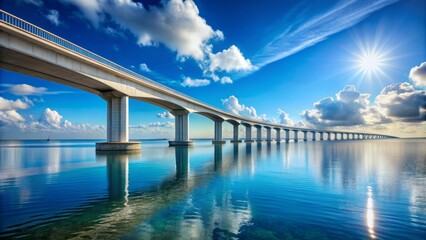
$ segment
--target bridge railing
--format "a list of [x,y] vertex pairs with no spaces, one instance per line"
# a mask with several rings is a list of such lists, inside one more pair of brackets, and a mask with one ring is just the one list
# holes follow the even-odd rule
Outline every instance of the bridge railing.
[[22,19],[8,13],[0,9],[0,21],[1,21],[20,29],[36,36],[74,52],[106,65],[120,71],[144,81],[148,82],[162,88],[197,102],[201,102],[200,101],[156,82],[130,70],[122,66],[111,61],[96,54],[73,43],[60,37],[30,23]]

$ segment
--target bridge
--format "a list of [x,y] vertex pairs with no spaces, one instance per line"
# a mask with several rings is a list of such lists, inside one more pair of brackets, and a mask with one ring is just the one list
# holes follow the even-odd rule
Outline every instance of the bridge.
[[[368,133],[292,127],[255,120],[223,111],[158,83],[123,67],[64,39],[0,9],[0,68],[8,70],[77,88],[99,96],[107,102],[107,141],[96,145],[96,150],[114,150],[123,151],[140,149],[140,142],[129,142],[128,121],[129,116],[128,105],[129,98],[138,100],[158,106],[167,110],[175,116],[175,139],[169,142],[169,146],[188,146],[194,143],[189,137],[189,117],[192,113],[202,115],[214,121],[214,144],[224,144],[222,125],[225,121],[233,125],[233,136],[230,142],[235,143],[241,142],[239,135],[239,126],[245,127],[245,137],[244,142],[281,141],[281,132],[286,133],[283,140],[290,142],[290,133],[293,132],[293,142],[299,141],[299,133],[303,133],[302,141],[314,140],[374,139],[393,138],[387,135]],[[257,137],[252,138],[252,128],[256,128]],[[266,140],[262,135],[262,129],[266,129]],[[272,130],[276,131],[275,139],[272,139]]]

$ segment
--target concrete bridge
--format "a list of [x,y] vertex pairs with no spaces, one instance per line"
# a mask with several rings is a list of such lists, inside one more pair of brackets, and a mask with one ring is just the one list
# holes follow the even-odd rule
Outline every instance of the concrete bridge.
[[[107,142],[96,144],[96,150],[140,150],[140,142],[129,142],[128,131],[128,102],[129,98],[149,103],[166,109],[175,116],[175,139],[169,142],[169,146],[186,146],[194,144],[189,137],[189,117],[191,113],[200,114],[214,121],[214,144],[225,144],[222,134],[222,124],[226,121],[233,125],[233,137],[231,142],[236,143],[242,142],[239,136],[239,126],[245,127],[245,143],[256,141],[281,141],[281,132],[285,133],[284,140],[290,142],[290,133],[293,132],[293,142],[299,141],[299,133],[303,133],[303,141],[312,140],[329,140],[358,139],[379,139],[393,137],[379,134],[312,129],[299,128],[258,121],[222,111],[142,76],[49,32],[4,11],[0,9],[0,68],[5,69],[77,88],[98,95],[107,102]],[[256,128],[257,135],[255,139],[252,138],[252,128]],[[266,137],[262,136],[262,129],[266,129]],[[274,140],[271,135],[272,130],[276,131]]]

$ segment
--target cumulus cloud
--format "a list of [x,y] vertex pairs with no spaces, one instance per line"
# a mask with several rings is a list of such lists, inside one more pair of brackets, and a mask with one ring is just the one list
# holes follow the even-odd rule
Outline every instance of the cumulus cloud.
[[231,47],[215,54],[213,53],[209,53],[209,69],[211,72],[220,71],[230,72],[235,71],[249,71],[255,68],[252,64],[249,59],[245,59],[240,50],[233,44]]
[[206,86],[210,84],[210,80],[206,79],[192,79],[189,77],[185,77],[182,83],[181,82],[181,86],[186,87],[197,87]]
[[158,113],[157,114],[157,118],[166,119],[166,118],[169,119],[173,119],[174,117],[172,113],[171,115],[171,113],[167,111],[168,112]]
[[416,90],[410,83],[404,82],[402,83],[392,84],[384,88],[381,92],[376,98],[375,102],[379,108],[379,111],[383,112],[386,116],[396,121],[411,122],[426,121],[426,90]]
[[290,118],[288,114],[282,110],[280,109],[278,109],[279,121],[280,124],[288,126],[292,126],[294,125],[294,121],[291,119]]
[[0,97],[0,111],[9,110],[28,109],[32,104],[32,103],[29,99],[25,99],[21,100],[22,99],[13,100],[9,100],[2,97]]
[[198,60],[203,58],[209,41],[215,39],[223,39],[223,34],[220,30],[215,30],[205,22],[207,21],[199,16],[199,10],[192,0],[181,1],[183,0],[160,1],[159,6],[151,5],[147,8],[141,3],[130,1],[121,1],[117,0],[107,1],[63,0],[77,6],[92,23],[95,27],[99,26],[103,15],[108,15],[124,30],[129,30],[138,38],[138,44],[145,46],[155,46],[159,44],[163,44],[173,51],[176,51],[179,57],[191,57]]
[[46,18],[55,25],[58,26],[60,23],[59,16],[59,12],[57,10],[51,9],[51,11],[50,9],[46,15]]
[[80,131],[89,132],[104,132],[105,130],[103,126],[77,123],[72,123],[66,120],[62,121],[62,116],[56,111],[49,108],[46,108],[40,117],[36,120],[32,121],[33,118],[30,114],[30,121],[27,121],[18,111],[27,109],[34,105],[32,101],[25,97],[22,99],[10,100],[0,97],[0,127],[5,128],[10,131],[18,130],[28,132],[82,132]]
[[222,99],[222,104],[225,108],[228,111],[234,114],[252,118],[258,118],[255,108],[251,106],[249,107],[239,103],[239,101],[236,97],[232,95],[226,99]]
[[413,67],[410,71],[409,76],[410,80],[414,83],[415,86],[422,87],[426,87],[426,62],[424,62],[417,66]]
[[141,71],[146,72],[151,72],[151,71],[148,67],[146,63],[143,63],[139,65]]
[[369,100],[370,95],[365,93],[359,93],[353,85],[346,86],[343,90],[338,92],[335,99],[331,97],[325,98],[313,104],[315,109],[306,110],[301,113],[302,117],[309,124],[322,127],[327,126],[353,126],[362,125],[385,124],[393,122],[417,122],[426,121],[426,90],[417,90],[409,83],[405,82],[403,83],[397,83],[386,86],[371,104]]
[[370,106],[369,98],[371,94],[359,93],[353,85],[344,86],[344,89],[340,91],[336,94],[336,98],[330,97],[325,98],[314,103],[314,109],[306,110],[302,112],[302,116],[308,123],[319,126],[350,126],[363,124],[367,123],[365,117],[369,116],[368,119],[374,120],[383,118],[380,116],[370,116],[368,115],[378,114],[380,113]]

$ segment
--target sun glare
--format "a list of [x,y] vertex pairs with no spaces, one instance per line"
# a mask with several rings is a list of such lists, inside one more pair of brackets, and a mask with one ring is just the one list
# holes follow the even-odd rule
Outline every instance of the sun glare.
[[385,63],[385,58],[382,53],[381,55],[379,52],[362,52],[358,57],[357,61],[359,70],[365,75],[369,75],[371,77],[372,74],[377,75],[381,72],[383,72],[382,66],[383,67]]
[[398,56],[394,56],[399,45],[391,41],[391,36],[384,33],[380,27],[372,34],[359,33],[353,35],[353,41],[350,45],[348,51],[350,54],[348,61],[350,62],[350,66],[348,66],[348,70],[352,72],[352,78],[356,81],[362,82],[365,81],[371,84],[382,83],[390,80],[393,69],[398,66],[393,65]]

